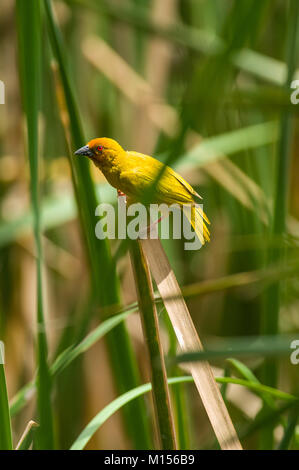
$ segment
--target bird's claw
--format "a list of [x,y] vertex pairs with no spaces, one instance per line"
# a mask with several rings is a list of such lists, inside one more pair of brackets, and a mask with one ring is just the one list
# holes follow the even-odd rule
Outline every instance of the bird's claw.
[[125,193],[124,193],[118,189],[117,188],[118,197],[126,197]]

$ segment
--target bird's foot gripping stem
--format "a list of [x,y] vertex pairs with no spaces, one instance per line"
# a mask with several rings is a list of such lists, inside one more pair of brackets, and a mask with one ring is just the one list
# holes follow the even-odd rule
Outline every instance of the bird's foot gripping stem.
[[118,197],[126,197],[126,194],[121,191],[118,189],[117,190]]
[[117,190],[117,196],[119,201],[121,201],[123,199],[125,205],[127,205],[127,195],[118,189]]

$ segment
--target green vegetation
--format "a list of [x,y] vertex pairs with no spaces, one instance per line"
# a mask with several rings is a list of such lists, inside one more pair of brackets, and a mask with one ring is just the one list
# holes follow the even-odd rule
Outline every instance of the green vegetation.
[[[5,104],[0,106],[0,340],[5,344],[5,365],[0,364],[0,449],[144,449],[159,448],[217,449],[222,425],[208,422],[210,404],[201,404],[200,381],[193,382],[188,363],[192,360],[199,372],[209,360],[228,412],[244,449],[299,449],[298,419],[299,401],[298,375],[299,365],[291,362],[291,342],[299,338],[299,260],[298,117],[299,105],[291,104],[291,82],[299,76],[299,1],[261,0],[56,0],[2,0],[0,43],[3,57],[0,79],[5,83]],[[117,203],[116,191],[109,187],[99,171],[87,159],[74,157],[73,152],[94,137],[113,137],[125,148],[157,156],[181,173],[203,197],[204,210],[211,221],[211,242],[198,251],[184,251],[184,240],[163,240],[163,246],[182,291],[171,298],[160,292],[156,274],[152,297],[151,284],[140,246],[117,240],[97,240],[95,208],[101,202]],[[180,351],[170,310],[172,305],[179,311],[185,300],[204,347]],[[131,254],[135,273],[134,279],[128,250]],[[140,319],[144,321],[145,341]]]

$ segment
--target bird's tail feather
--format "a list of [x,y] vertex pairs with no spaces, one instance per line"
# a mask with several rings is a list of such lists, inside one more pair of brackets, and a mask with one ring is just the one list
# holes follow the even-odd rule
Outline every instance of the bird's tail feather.
[[210,233],[207,224],[210,224],[210,222],[203,210],[201,206],[196,205],[192,205],[190,211],[190,206],[184,205],[183,207],[183,211],[192,226],[202,245],[206,244],[206,241],[210,241]]

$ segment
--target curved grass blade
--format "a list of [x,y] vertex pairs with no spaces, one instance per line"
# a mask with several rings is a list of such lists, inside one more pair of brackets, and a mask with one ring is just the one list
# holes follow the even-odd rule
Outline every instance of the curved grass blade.
[[135,309],[133,309],[127,313],[123,313],[114,316],[106,320],[94,330],[90,333],[77,345],[69,348],[61,353],[54,362],[50,369],[52,375],[55,376],[60,373],[78,357],[92,347],[97,341],[115,328],[129,316]]
[[[84,338],[79,344],[64,351],[58,356],[50,368],[50,372],[53,377],[54,378],[76,359],[78,357],[85,352],[97,342],[101,338],[122,322],[132,313],[137,309],[132,307],[129,311],[119,314],[107,319]],[[32,397],[35,392],[36,383],[33,381],[24,386],[15,396],[11,401],[10,410],[11,415],[14,416],[21,410]]]
[[[255,383],[260,384],[260,382],[250,369],[244,364],[242,362],[235,359],[227,359],[227,363],[238,373],[247,381]],[[267,405],[271,408],[276,409],[275,402],[272,397],[267,394],[261,394],[260,396],[266,405]]]
[[224,384],[224,383],[231,384],[240,385],[260,394],[266,393],[275,398],[286,401],[299,401],[299,398],[287,393],[271,387],[254,382],[250,382],[246,380],[239,379],[228,377],[224,377],[220,378],[217,378],[217,382]]
[[[142,394],[148,393],[151,389],[151,384],[148,383],[128,392],[114,400],[96,415],[84,429],[72,445],[71,450],[82,450],[97,430],[117,411],[129,401],[134,399]],[[246,436],[259,429],[260,423],[264,424],[265,420],[273,420],[274,415],[276,420],[278,415],[291,406],[295,405],[298,400],[297,398],[287,394],[285,394],[269,387],[262,387],[267,389],[267,392],[281,398],[282,397],[289,402],[280,409],[269,415],[260,422],[260,421],[249,426],[248,430],[242,433],[242,435]],[[184,376],[182,377],[177,377],[168,379],[168,384],[171,385],[189,382],[193,382],[193,378],[190,376]],[[249,387],[247,381],[244,381],[235,379],[227,378],[225,382],[241,385],[245,387]],[[224,378],[216,378],[217,383],[223,383]],[[253,388],[256,384],[252,384]]]
[[[116,399],[108,405],[95,416],[85,428],[78,437],[72,445],[70,450],[82,450],[94,434],[107,420],[110,417],[127,403],[141,395],[147,393],[152,390],[152,386],[149,382],[136,388],[124,394]],[[168,379],[168,385],[174,385],[180,383],[193,382],[193,378],[188,376],[184,377],[180,377],[172,378]]]

